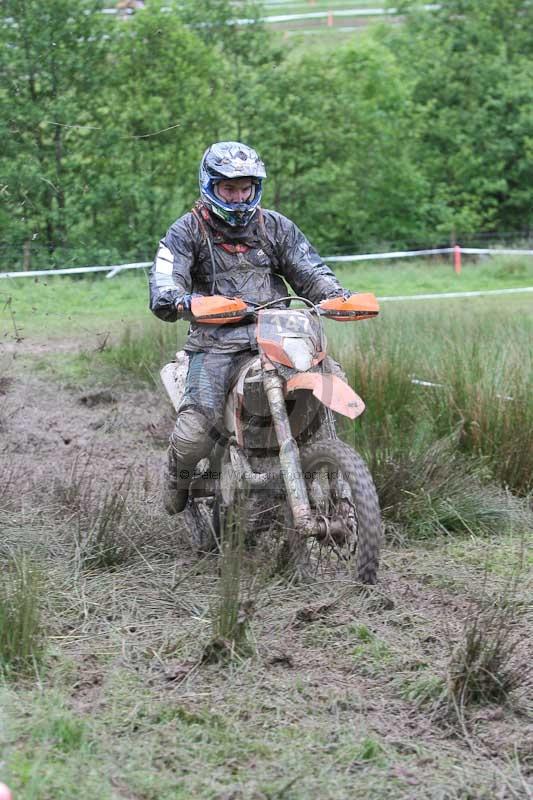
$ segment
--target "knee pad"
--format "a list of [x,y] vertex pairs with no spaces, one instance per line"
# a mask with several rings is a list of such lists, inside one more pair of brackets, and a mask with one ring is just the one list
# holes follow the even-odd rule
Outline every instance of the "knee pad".
[[208,455],[214,445],[214,441],[211,435],[211,425],[206,417],[197,409],[189,407],[179,412],[174,429],[170,437],[170,444],[178,464],[195,464],[202,458]]

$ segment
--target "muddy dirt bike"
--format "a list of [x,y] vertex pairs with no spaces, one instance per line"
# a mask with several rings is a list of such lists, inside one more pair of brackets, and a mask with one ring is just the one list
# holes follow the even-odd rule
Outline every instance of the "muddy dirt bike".
[[[248,318],[255,321],[258,354],[250,353],[250,359],[238,370],[225,404],[225,431],[210,456],[198,465],[190,490],[185,516],[194,544],[199,551],[213,550],[220,546],[221,519],[244,495],[249,525],[255,536],[276,526],[286,534],[284,544],[293,563],[304,572],[330,573],[340,565],[354,570],[361,583],[376,583],[381,537],[381,523],[377,494],[370,474],[362,458],[336,435],[334,413],[354,419],[364,411],[364,403],[345,381],[338,366],[327,355],[323,318],[346,322],[375,317],[380,309],[372,294],[357,294],[350,297],[325,300],[316,306],[302,298],[285,298],[287,304],[299,301],[300,308],[279,307],[280,301],[254,307],[241,300],[217,296],[193,298],[191,310],[197,322],[214,325],[230,324]],[[177,353],[177,361],[162,368],[161,379],[177,410],[181,399],[187,370],[187,354]]]

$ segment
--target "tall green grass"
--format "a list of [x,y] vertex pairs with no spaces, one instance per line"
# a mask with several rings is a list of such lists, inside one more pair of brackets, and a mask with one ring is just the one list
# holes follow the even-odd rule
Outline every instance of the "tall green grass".
[[113,371],[132,375],[142,381],[157,383],[159,370],[164,364],[173,359],[176,351],[182,348],[185,342],[186,334],[185,326],[179,326],[149,321],[152,323],[141,327],[127,326],[122,336],[116,344],[104,350],[102,354],[102,362]]
[[10,677],[32,671],[40,663],[44,650],[45,634],[41,618],[42,576],[23,554],[13,554],[1,558],[2,578],[0,586],[0,673]]
[[[476,461],[476,471],[483,469],[502,485],[519,494],[527,494],[532,488],[533,464],[533,393],[532,318],[526,316],[513,318],[506,309],[492,303],[458,303],[444,306],[420,309],[412,304],[384,305],[382,317],[349,330],[330,329],[330,338],[335,356],[345,367],[351,384],[365,400],[367,409],[363,417],[355,422],[349,434],[350,442],[363,449],[372,461],[402,461],[444,439],[452,439],[455,451]],[[417,385],[413,380],[428,381],[436,386]]]

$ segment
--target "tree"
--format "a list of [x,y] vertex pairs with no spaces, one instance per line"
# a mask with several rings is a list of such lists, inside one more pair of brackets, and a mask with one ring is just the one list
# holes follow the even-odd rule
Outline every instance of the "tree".
[[533,37],[533,6],[523,0],[449,0],[430,12],[418,13],[416,4],[404,4],[408,22],[403,28],[386,34],[384,38],[406,68],[413,81],[413,99],[420,142],[420,163],[431,185],[432,200],[429,212],[437,230],[465,232],[492,230],[519,231],[531,226],[533,202],[533,163],[531,158],[533,135]]
[[105,240],[118,235],[122,254],[151,254],[166,226],[191,205],[197,195],[197,165],[206,146],[218,138],[228,116],[226,78],[228,65],[215,48],[203,42],[194,30],[185,27],[180,17],[181,4],[152,2],[147,8],[136,13],[132,20],[117,25],[108,56],[112,69],[97,117],[106,131],[106,152],[100,155],[99,175],[93,192],[85,201],[97,214],[97,229]]
[[18,247],[24,242],[27,260],[30,241],[34,248],[42,247],[47,255],[67,246],[70,225],[77,212],[76,205],[68,201],[82,190],[72,159],[79,136],[79,127],[89,122],[91,105],[99,82],[102,78],[102,52],[104,44],[101,24],[102,16],[90,0],[80,0],[74,5],[68,0],[50,0],[45,4],[32,0],[3,0],[0,30],[0,135],[4,144],[0,161],[4,206],[1,218],[3,239]]
[[409,87],[392,54],[370,38],[345,47],[288,60],[280,66],[265,68],[255,96],[250,99],[248,132],[261,146],[269,171],[266,192],[267,200],[299,223],[319,247],[340,252],[387,242],[412,241],[423,237],[426,184],[417,166],[414,141],[409,132],[411,113]]
[[32,244],[35,264],[49,262],[62,264],[144,257],[151,253],[166,225],[187,207],[196,196],[195,171],[202,152],[228,118],[225,61],[214,45],[205,44],[194,31],[185,27],[181,18],[181,4],[152,2],[130,20],[105,17],[100,6],[85,0],[72,4],[69,0],[52,0],[44,6],[35,0],[5,0],[0,35],[1,52],[0,132],[7,145],[0,158],[4,204],[0,218],[4,243],[17,249],[20,264]]

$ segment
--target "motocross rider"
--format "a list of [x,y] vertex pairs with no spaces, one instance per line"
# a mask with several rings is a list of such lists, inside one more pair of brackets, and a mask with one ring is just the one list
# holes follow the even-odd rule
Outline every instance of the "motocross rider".
[[349,295],[295,224],[278,212],[261,208],[262,182],[266,177],[265,166],[254,149],[240,142],[226,141],[213,144],[204,152],[199,169],[200,198],[192,209],[173,223],[160,243],[150,274],[150,308],[157,317],[168,322],[184,319],[191,322],[185,349],[190,359],[184,394],[170,442],[164,492],[164,504],[168,514],[183,512],[196,464],[209,454],[223,429],[223,408],[236,369],[258,348],[254,339],[255,325],[249,321],[219,326],[195,323],[191,313],[191,302],[194,295],[222,295],[259,304],[287,296],[286,281],[295,292],[316,304],[326,298]]

